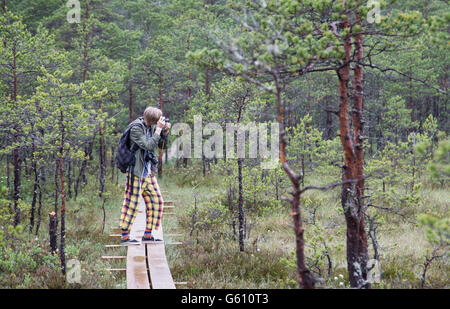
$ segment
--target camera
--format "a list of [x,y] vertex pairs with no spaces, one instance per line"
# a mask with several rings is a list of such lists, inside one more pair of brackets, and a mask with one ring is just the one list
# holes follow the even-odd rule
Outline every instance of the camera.
[[158,159],[153,152],[147,152],[147,155],[145,157],[145,162],[151,161],[151,162],[153,166],[157,166],[159,161]]

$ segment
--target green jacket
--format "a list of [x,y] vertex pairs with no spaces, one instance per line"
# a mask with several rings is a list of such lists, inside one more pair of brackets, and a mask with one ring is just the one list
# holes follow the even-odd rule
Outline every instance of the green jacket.
[[143,121],[143,117],[138,117],[132,124],[138,123],[139,125],[132,128],[130,132],[130,138],[131,144],[130,146],[133,150],[133,145],[136,149],[135,143],[139,147],[135,153],[135,160],[134,175],[140,177],[143,173],[144,168],[145,164],[144,157],[145,150],[155,153],[163,139],[167,138],[161,131],[161,136],[154,133],[157,126],[155,125],[149,126],[152,133],[152,138],[148,139],[146,134],[146,130],[148,130]]

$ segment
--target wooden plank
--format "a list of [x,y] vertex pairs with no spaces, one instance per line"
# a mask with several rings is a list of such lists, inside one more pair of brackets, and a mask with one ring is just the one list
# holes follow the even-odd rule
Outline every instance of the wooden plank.
[[110,234],[109,237],[114,238],[120,238],[121,236],[121,234]]
[[165,248],[164,243],[155,243],[153,244],[147,244],[147,256],[150,273],[151,283],[153,289],[176,289],[165,254]]
[[106,248],[118,248],[125,247],[119,244],[114,244],[116,245],[105,245]]
[[[168,264],[165,251],[165,247],[164,242],[156,242],[154,243],[147,244],[147,257],[149,268],[151,285],[153,289],[176,289]],[[162,225],[158,230],[153,232],[155,237],[164,240]]]
[[[142,243],[138,245],[133,245],[127,246],[127,272],[126,270],[127,288],[130,289],[150,289],[150,284],[148,276],[146,261],[145,247]],[[130,231],[130,236],[138,240],[139,240],[142,235],[139,231],[145,229],[145,216],[142,212],[138,212],[138,213]],[[142,197],[140,197],[139,208],[144,209],[145,207]]]
[[165,243],[168,245],[181,245],[184,243],[180,242],[173,242],[169,243]]
[[102,259],[124,259],[128,257],[125,256],[102,256]]

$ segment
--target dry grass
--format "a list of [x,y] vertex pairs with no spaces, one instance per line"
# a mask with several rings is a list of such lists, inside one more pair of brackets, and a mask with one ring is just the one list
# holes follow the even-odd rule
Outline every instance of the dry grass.
[[[177,211],[178,223],[172,223],[172,229],[179,227],[184,239],[184,246],[169,249],[170,263],[173,275],[180,281],[189,281],[188,288],[297,288],[294,249],[294,235],[292,229],[292,220],[289,214],[289,205],[285,204],[285,208],[270,212],[265,212],[261,215],[248,214],[247,220],[253,223],[250,237],[246,241],[246,252],[240,254],[237,239],[233,238],[230,226],[224,224],[221,230],[199,232],[198,243],[196,233],[190,238],[191,217],[186,216],[193,206],[194,196],[190,186],[178,186],[166,179],[162,182],[173,197],[179,201]],[[340,212],[339,189],[324,191],[309,191],[302,197],[306,232],[306,252],[311,270],[324,279],[325,283],[317,286],[321,288],[331,288],[348,287],[345,247],[345,221]],[[384,214],[393,217],[379,228],[378,239],[380,245],[382,278],[382,282],[373,284],[373,288],[419,288],[423,262],[433,246],[427,241],[421,228],[405,221],[393,214]],[[422,207],[429,211],[443,215],[448,215],[448,191],[440,189],[422,189]],[[440,259],[434,261],[427,273],[426,288],[449,288],[448,274],[450,270],[448,260]],[[328,276],[328,262],[324,256],[318,268],[312,267],[315,263],[314,254],[321,250],[321,244],[315,240],[319,233],[327,246],[332,263],[332,274]],[[213,198],[221,190],[215,186],[201,185],[195,190],[199,205]],[[315,217],[316,225],[312,225],[312,214],[304,204],[305,199],[312,200],[314,205],[318,205]],[[324,178],[314,182],[320,184],[331,182]],[[374,255],[369,238],[369,255]],[[217,184],[214,174],[209,176],[213,183]],[[413,213],[422,213],[424,209],[415,209]],[[316,232],[317,224],[321,227],[320,233]]]

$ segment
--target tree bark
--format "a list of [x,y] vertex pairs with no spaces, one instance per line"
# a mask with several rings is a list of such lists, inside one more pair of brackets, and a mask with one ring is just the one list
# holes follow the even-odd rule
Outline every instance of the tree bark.
[[33,158],[32,161],[32,168],[34,173],[34,177],[33,194],[30,213],[30,221],[29,232],[32,233],[34,227],[35,215],[35,211],[37,199],[37,192],[39,184],[39,177],[37,167],[37,163],[34,157],[35,151],[35,144],[33,139],[32,148],[32,154]]
[[[19,155],[19,145],[13,149],[14,183],[13,191],[14,203],[14,209],[15,213],[14,220],[14,227],[20,223],[20,211],[18,203],[21,197],[20,193],[21,187],[21,161]],[[16,64],[17,57],[16,48],[16,43],[14,43],[12,48],[13,64],[12,70],[13,72],[13,100],[17,105],[18,88],[17,62]],[[18,129],[16,124],[14,124],[15,131],[13,135],[14,144],[15,143],[19,144],[19,138]]]
[[50,250],[52,254],[55,254],[57,250],[57,218],[56,213],[52,212],[49,215],[49,236]]
[[[90,31],[88,31],[85,28],[86,32],[83,44],[83,67],[82,80],[83,84],[86,81],[87,77],[87,73],[89,69],[89,37]],[[85,16],[86,23],[89,19],[89,15],[90,11],[89,2],[87,1],[85,15]]]
[[87,174],[87,165],[88,157],[91,161],[92,158],[92,154],[93,146],[96,135],[95,129],[94,132],[93,136],[87,143],[87,144],[84,149],[85,154],[85,158],[83,159],[81,167],[79,171],[79,174],[75,183],[75,198],[77,197],[79,190],[81,182],[82,181],[83,181],[83,185],[86,185],[88,183]]
[[[410,63],[410,69],[409,76],[410,74],[409,83],[409,100],[408,107],[410,110],[410,116],[411,122],[412,124],[415,120],[414,109],[413,93],[412,76],[412,66]],[[412,63],[412,60],[411,61]]]
[[[367,238],[364,226],[364,210],[363,149],[363,122],[362,117],[363,81],[362,68],[357,62],[362,59],[363,54],[362,39],[362,34],[355,34],[355,54],[354,85],[353,124],[353,141],[350,135],[349,112],[349,101],[348,84],[350,77],[350,62],[352,50],[351,39],[351,33],[344,40],[344,45],[345,55],[344,64],[339,68],[337,72],[339,80],[339,97],[340,101],[339,110],[339,122],[340,136],[344,151],[345,165],[343,173],[343,181],[348,181],[354,179],[359,179],[356,183],[352,182],[345,183],[342,187],[341,200],[347,227],[347,263],[350,285],[355,288],[370,288],[370,284],[367,281],[367,263],[368,259],[367,246]],[[344,23],[344,28],[349,28],[349,22],[347,18]],[[358,16],[357,23],[361,25],[361,21]]]
[[289,166],[286,160],[285,147],[286,143],[285,136],[285,129],[283,123],[283,119],[282,100],[281,95],[282,89],[277,76],[275,74],[274,78],[276,89],[276,96],[278,116],[278,121],[280,128],[280,161],[285,172],[290,179],[293,191],[292,196],[289,200],[291,204],[292,210],[291,215],[294,222],[294,231],[296,240],[297,274],[297,281],[300,287],[306,289],[315,289],[315,279],[305,264],[304,245],[304,229],[302,225],[302,219],[300,205],[300,188],[299,179],[303,175],[296,175]]
[[55,162],[54,181],[55,189],[54,206],[54,210],[56,218],[56,223],[58,226],[58,200],[60,189],[59,190],[58,177],[58,172],[59,174],[58,167],[58,163],[55,157]]
[[6,181],[8,192],[8,200],[11,200],[11,192],[10,169],[10,159],[9,155],[6,155]]
[[60,238],[60,245],[59,254],[61,265],[61,270],[64,275],[66,274],[65,248],[65,207],[66,197],[64,179],[63,161],[64,151],[65,135],[64,137],[65,132],[63,112],[61,108],[60,115],[61,137],[59,152],[59,170],[61,191],[61,200],[60,217],[61,221]]
[[[99,165],[100,170],[99,181],[100,179],[99,196],[101,197],[104,191],[105,186],[106,174],[106,143],[104,133],[106,124],[105,121],[104,121],[99,124],[99,161],[100,167]],[[100,108],[101,112],[103,112],[103,109],[101,105]]]
[[239,231],[239,247],[241,252],[244,252],[244,232],[245,234],[244,227],[244,219],[243,198],[243,194],[242,173],[242,158],[238,158],[237,162],[238,164],[238,199]]
[[38,201],[37,220],[36,225],[35,234],[37,237],[39,232],[41,220],[42,206],[42,187],[45,181],[45,177],[43,175],[44,167],[41,167],[41,169],[39,177],[40,179],[38,188],[39,190]]
[[68,160],[68,168],[67,175],[68,181],[67,179],[68,187],[68,195],[69,199],[72,198],[72,192],[71,188],[73,183],[72,172],[72,160]]

